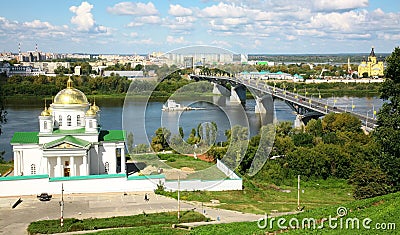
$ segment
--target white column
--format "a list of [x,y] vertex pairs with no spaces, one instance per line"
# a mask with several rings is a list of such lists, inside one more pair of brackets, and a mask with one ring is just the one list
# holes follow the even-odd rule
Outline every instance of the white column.
[[48,164],[48,158],[46,157],[44,157],[44,162],[45,160],[44,167],[42,169],[42,174],[48,174],[50,177],[50,172],[48,170],[48,166],[49,162]]
[[62,177],[62,171],[61,167],[62,168],[61,162],[61,158],[59,155],[57,158],[57,162],[55,170],[55,177]]
[[121,149],[121,173],[124,173],[125,175],[126,171],[126,164],[125,151],[124,147],[122,148]]
[[70,176],[74,176],[76,175],[75,170],[75,166],[74,157],[72,156],[70,156]]
[[18,176],[19,172],[18,165],[18,151],[15,151],[13,152],[14,156],[14,176]]
[[83,157],[83,169],[84,169],[82,173],[80,174],[84,176],[88,175],[87,171],[88,172],[87,156],[85,154]]
[[20,169],[18,170],[20,170],[20,174],[23,175],[24,169],[23,154],[23,152],[21,151],[19,151],[20,155],[20,160],[19,161],[20,165]]

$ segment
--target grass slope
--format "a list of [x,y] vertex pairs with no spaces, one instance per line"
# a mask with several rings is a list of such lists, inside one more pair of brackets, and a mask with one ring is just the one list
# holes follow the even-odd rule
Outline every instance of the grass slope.
[[[187,234],[238,234],[238,230],[242,234],[264,234],[276,231],[285,232],[285,234],[373,234],[400,234],[400,209],[400,192],[383,196],[352,202],[342,205],[347,211],[347,215],[343,217],[337,217],[337,211],[339,206],[332,206],[310,210],[304,212],[296,215],[292,215],[276,218],[272,229],[269,228],[263,229],[258,228],[257,222],[249,222],[225,224],[213,225],[209,225],[196,228]],[[288,230],[282,229],[277,226],[277,220],[283,217],[286,221],[285,226],[289,226],[288,221],[295,218],[301,223],[304,218],[314,218],[317,222],[315,228],[312,225],[308,227]],[[321,219],[325,218],[329,219],[329,215],[332,218],[337,218],[337,220],[331,222],[332,226],[338,225],[333,230],[327,221],[321,224]],[[372,221],[367,224],[371,227],[368,229],[362,225],[364,219],[369,219]],[[360,221],[358,230],[355,222],[354,226],[350,223],[355,217]],[[376,228],[375,225],[386,226],[385,230]],[[348,225],[346,228],[346,219]]]
[[[240,191],[221,191],[217,192],[205,191],[184,191],[180,193],[181,200],[196,201],[208,203],[213,199],[218,199],[220,203],[217,208],[233,210],[250,213],[260,214],[269,213],[273,210],[280,212],[296,211],[297,205],[297,182],[293,182],[290,186],[284,186],[278,187],[262,181],[243,178],[244,190]],[[301,183],[302,192],[300,195],[301,205],[308,209],[316,208],[350,202],[354,200],[352,196],[352,186],[348,185],[347,180],[330,179],[326,180],[317,180]],[[177,198],[177,192],[164,192],[163,195]]]
[[[32,222],[27,229],[29,234],[48,234],[65,232],[89,230],[93,230],[107,228],[137,227],[148,227],[152,225],[162,225],[170,228],[172,224],[178,223],[177,216],[177,212],[165,212],[161,213],[147,214],[144,213],[139,215],[129,216],[123,216],[107,218],[92,218],[80,220],[73,218],[64,219],[64,226],[60,228],[59,220],[47,220]],[[207,219],[204,215],[191,211],[181,212],[181,218],[179,222],[185,222],[206,221]]]

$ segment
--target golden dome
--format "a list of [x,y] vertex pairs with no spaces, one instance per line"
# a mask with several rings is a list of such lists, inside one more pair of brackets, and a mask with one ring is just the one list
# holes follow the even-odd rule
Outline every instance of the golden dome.
[[67,88],[62,90],[58,92],[54,99],[53,103],[56,104],[87,104],[88,102],[87,98],[84,93],[79,90],[72,87],[72,82],[71,78],[69,78],[67,84]]
[[46,106],[45,109],[41,112],[41,116],[50,116],[51,115]]
[[95,100],[91,108],[93,111],[97,113],[99,110],[100,112],[100,108],[96,105]]
[[86,112],[86,116],[95,116],[96,114],[96,112],[91,108]]

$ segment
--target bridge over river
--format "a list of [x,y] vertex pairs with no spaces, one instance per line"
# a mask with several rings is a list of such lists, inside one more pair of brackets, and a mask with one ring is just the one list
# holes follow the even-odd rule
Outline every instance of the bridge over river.
[[[256,103],[255,112],[262,113],[266,113],[268,108],[265,102],[268,97],[272,97],[272,101],[277,98],[285,101],[296,113],[298,119],[304,123],[306,123],[313,118],[318,118],[332,112],[335,113],[341,113],[348,112],[360,119],[366,131],[372,131],[376,126],[376,119],[374,119],[372,115],[368,117],[369,111],[364,115],[345,109],[336,106],[334,101],[333,104],[323,102],[318,98],[317,100],[311,96],[304,96],[297,93],[290,92],[285,89],[278,88],[267,84],[267,80],[242,77],[219,76],[205,75],[199,75],[191,74],[190,77],[192,80],[199,81],[203,80],[211,82],[214,84],[214,93],[217,93],[225,95],[230,95],[230,99],[232,102],[245,103],[246,99],[246,89],[248,89],[254,94],[256,94]],[[231,86],[231,90],[226,90],[228,82]]]

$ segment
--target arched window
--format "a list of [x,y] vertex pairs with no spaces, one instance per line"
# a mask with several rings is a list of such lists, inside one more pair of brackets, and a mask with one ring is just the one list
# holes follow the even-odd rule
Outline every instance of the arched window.
[[71,117],[69,114],[67,117],[67,126],[71,126]]
[[62,126],[62,115],[59,115],[59,126]]
[[89,120],[89,128],[93,128],[93,124],[92,120]]
[[109,162],[105,162],[105,173],[108,173],[109,171]]
[[44,129],[47,129],[47,121],[44,121]]
[[31,175],[37,174],[36,173],[36,168],[35,164],[32,164],[31,167]]
[[77,115],[77,126],[81,126],[81,119],[80,115]]

